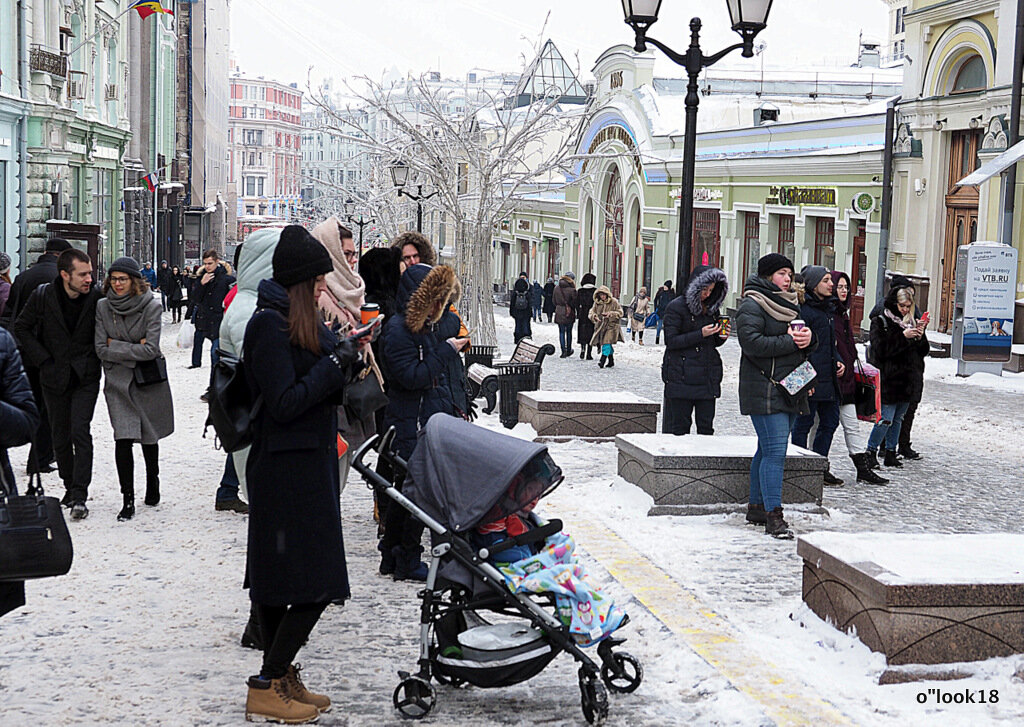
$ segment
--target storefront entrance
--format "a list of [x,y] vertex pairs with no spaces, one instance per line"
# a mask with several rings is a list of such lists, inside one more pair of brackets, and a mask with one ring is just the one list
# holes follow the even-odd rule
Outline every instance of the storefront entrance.
[[693,213],[693,229],[691,259],[691,270],[698,265],[706,265],[721,267],[720,256],[720,215],[718,210],[695,209]]
[[[945,332],[951,328],[954,311],[957,250],[960,245],[971,243],[977,239],[979,197],[977,187],[955,187],[956,182],[977,169],[980,164],[977,154],[982,137],[981,131],[955,131],[951,139],[949,172],[945,202],[947,208],[943,254],[941,261],[942,287],[940,310],[940,330]],[[918,307],[926,309],[927,301],[918,301]]]
[[606,216],[605,221],[604,251],[603,268],[603,284],[608,286],[613,296],[618,298],[621,291],[623,230],[624,219],[622,182],[618,169],[613,167],[610,177],[605,203]]
[[859,330],[863,319],[867,274],[867,257],[865,249],[866,242],[865,221],[858,221],[853,243],[853,269],[851,273],[852,282],[850,316],[852,327],[855,332]]

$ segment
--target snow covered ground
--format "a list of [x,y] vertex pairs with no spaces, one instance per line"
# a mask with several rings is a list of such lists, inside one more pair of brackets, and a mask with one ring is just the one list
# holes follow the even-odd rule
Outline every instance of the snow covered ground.
[[[1024,655],[962,666],[969,680],[878,686],[885,659],[817,618],[802,604],[796,543],[770,540],[736,515],[648,518],[651,497],[617,476],[615,445],[568,441],[549,448],[566,475],[565,483],[541,505],[544,513],[577,525],[591,572],[630,613],[626,648],[644,661],[647,678],[636,694],[612,698],[609,725],[764,725],[781,722],[765,704],[790,693],[799,714],[815,697],[834,707],[837,719],[817,722],[873,725],[1024,724]],[[118,524],[119,498],[109,423],[101,396],[94,422],[96,461],[88,520],[71,524],[76,550],[71,574],[28,584],[28,606],[0,619],[0,725],[241,725],[247,676],[258,670],[260,656],[237,645],[249,604],[242,586],[247,518],[212,508],[224,458],[201,433],[206,411],[198,399],[206,385],[208,356],[200,370],[186,370],[189,352],[173,348],[177,326],[167,325],[164,335],[176,411],[176,433],[161,444],[163,500],[155,509],[140,504],[135,520]],[[847,487],[825,493],[830,516],[788,512],[796,530],[1019,532],[1018,518],[1007,510],[1019,500],[1021,452],[1016,435],[1024,421],[1019,393],[931,380],[918,425],[928,458],[918,472],[950,473],[946,478],[920,482],[905,472],[888,488]],[[353,473],[342,499],[353,599],[343,608],[329,608],[300,657],[308,685],[333,696],[337,708],[320,721],[328,725],[400,725],[390,704],[397,669],[414,669],[417,612],[414,586],[379,577],[370,495]],[[561,656],[534,680],[500,691],[438,689],[438,705],[426,723],[442,725],[583,725],[573,663]],[[615,370],[600,371],[592,361],[547,359],[542,388],[634,392],[659,401],[661,347],[618,346]],[[752,434],[735,406],[737,348],[730,341],[722,351],[727,367],[716,427],[723,434]],[[919,704],[918,695],[935,686],[948,691],[998,690],[998,704]],[[953,511],[958,498],[971,515],[952,523],[919,510],[947,496]],[[663,579],[655,592],[622,577],[632,570]],[[618,563],[596,539],[628,545],[629,559]],[[511,352],[511,319],[497,311],[504,353]],[[557,327],[534,324],[535,339],[557,343]],[[998,457],[965,457],[981,443],[1000,452]],[[689,627],[665,617],[676,608],[696,619]],[[26,447],[11,453],[17,471],[24,471]],[[678,603],[654,604],[652,594],[670,593]],[[530,427],[520,424],[510,434],[532,438]],[[52,492],[60,494],[58,477],[44,477]],[[495,415],[479,422],[504,432]],[[784,675],[775,685],[764,681],[772,673]]]

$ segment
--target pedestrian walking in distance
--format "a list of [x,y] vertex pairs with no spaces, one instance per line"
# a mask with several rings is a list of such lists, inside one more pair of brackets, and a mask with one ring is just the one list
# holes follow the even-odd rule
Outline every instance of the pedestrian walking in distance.
[[593,273],[586,273],[581,278],[581,285],[577,292],[576,305],[576,318],[578,322],[577,339],[580,346],[580,359],[593,360],[593,347],[591,342],[594,335],[595,325],[590,316],[594,301],[596,278]]
[[660,343],[660,337],[663,329],[665,313],[669,304],[676,296],[671,280],[667,280],[658,290],[654,298],[654,310],[657,315],[656,332],[656,337],[655,341],[656,345]]
[[[797,446],[807,449],[809,432],[817,417],[818,423],[811,450],[828,459],[834,434],[840,423],[840,399],[839,378],[846,373],[846,366],[838,350],[835,333],[835,319],[836,302],[833,296],[834,286],[830,271],[822,266],[809,265],[802,268],[803,285],[797,290],[801,304],[800,315],[812,332],[817,344],[809,359],[817,375],[817,381],[808,401],[809,413],[798,416],[793,428],[792,441]],[[824,474],[824,484],[830,486],[841,486],[844,481],[834,476],[827,467]]]
[[203,342],[208,339],[211,343],[211,367],[218,361],[218,351],[219,331],[223,316],[223,307],[224,299],[235,280],[220,263],[217,251],[210,249],[203,254],[203,267],[200,271],[200,276],[196,281],[189,299],[193,299],[193,320],[195,331],[190,368],[199,368],[202,363]]
[[534,280],[530,289],[533,318],[533,322],[541,322],[542,309],[544,297],[543,294],[543,288],[538,281]]
[[145,505],[155,506],[160,502],[159,459],[159,441],[174,432],[174,417],[170,385],[166,379],[140,385],[135,369],[153,366],[155,361],[163,357],[160,348],[162,306],[151,294],[149,285],[144,281],[137,261],[130,257],[121,257],[109,267],[103,288],[105,297],[96,304],[95,347],[104,369],[104,394],[115,441],[114,456],[123,502],[118,520],[130,520],[135,514],[134,464],[133,444],[140,443],[145,464],[146,480]]
[[176,265],[172,269],[169,282],[168,301],[172,314],[172,323],[180,323],[182,320],[182,309],[185,305],[184,292],[186,277]]
[[636,342],[638,332],[639,334],[639,345],[644,346],[643,339],[647,317],[650,315],[652,303],[647,291],[646,287],[641,287],[636,294],[629,306],[632,322],[631,328],[632,334],[632,341]]
[[551,324],[555,308],[553,296],[556,285],[553,277],[549,277],[543,288],[543,312],[547,317],[547,322]]
[[327,285],[325,276],[334,269],[329,254],[304,228],[293,224],[283,230],[273,256],[273,278],[260,282],[257,311],[247,325],[243,347],[248,381],[262,403],[253,421],[253,439],[246,469],[250,498],[247,563],[250,598],[258,609],[264,649],[260,673],[249,678],[245,718],[296,723],[313,722],[332,706],[329,697],[306,690],[293,660],[328,605],[345,601],[350,595],[340,517],[336,411],[344,387],[352,378],[358,358],[357,343],[335,337],[321,321],[316,301]]
[[882,314],[871,319],[870,340],[873,363],[879,368],[881,376],[881,419],[876,423],[869,436],[867,448],[869,455],[883,445],[884,457],[883,464],[887,467],[902,467],[896,452],[903,418],[912,402],[921,398],[925,360],[930,347],[925,334],[926,321],[915,318],[914,292],[909,288],[892,288],[886,298]]
[[162,260],[157,275],[157,289],[160,293],[162,306],[164,311],[170,311],[172,279],[173,272],[166,260]]
[[771,253],[758,260],[758,272],[746,280],[743,298],[736,315],[736,328],[742,353],[739,374],[739,400],[741,414],[750,416],[757,435],[757,448],[750,470],[750,496],[746,518],[748,522],[766,525],[766,534],[779,538],[792,538],[793,534],[784,518],[781,498],[786,453],[790,434],[798,414],[808,412],[807,394],[802,394],[793,402],[788,401],[768,376],[779,382],[804,362],[813,342],[813,333],[806,326],[798,328],[790,325],[800,315],[797,294],[791,290],[793,266],[789,259],[779,253]]
[[71,507],[71,519],[81,520],[88,516],[87,499],[92,476],[93,444],[90,429],[100,384],[101,366],[95,348],[96,307],[102,293],[93,285],[92,262],[87,253],[71,248],[61,253],[57,261],[58,278],[34,290],[14,324],[13,332],[24,358],[40,371],[40,383],[50,423],[59,472],[66,490],[62,503]]
[[570,271],[561,277],[552,297],[555,305],[555,321],[559,327],[559,337],[561,349],[561,358],[567,358],[573,355],[572,342],[572,331],[575,320],[576,310],[577,291],[575,285],[575,274]]
[[718,348],[728,339],[729,325],[720,323],[720,307],[728,291],[727,275],[719,268],[699,266],[691,272],[685,293],[667,304],[664,315],[665,349],[662,366],[662,379],[664,383],[663,434],[689,435],[694,413],[698,435],[713,435],[716,399],[720,397],[723,367]]
[[594,333],[590,344],[601,348],[601,354],[598,364],[599,368],[614,367],[614,344],[624,341],[620,325],[623,313],[621,305],[611,294],[610,289],[606,286],[602,286],[597,289],[594,298],[594,303],[589,315],[590,319],[594,324]]
[[510,315],[515,322],[514,337],[514,343],[517,344],[524,338],[532,337],[531,319],[532,313],[530,284],[527,278],[521,275],[514,283],[509,305]]

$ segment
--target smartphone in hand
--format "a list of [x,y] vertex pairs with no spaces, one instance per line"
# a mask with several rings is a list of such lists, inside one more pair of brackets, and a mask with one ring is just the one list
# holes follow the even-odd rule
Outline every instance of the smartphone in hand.
[[365,337],[375,335],[383,321],[383,316],[378,316],[365,325],[354,329],[348,334],[347,339],[351,341],[356,341]]

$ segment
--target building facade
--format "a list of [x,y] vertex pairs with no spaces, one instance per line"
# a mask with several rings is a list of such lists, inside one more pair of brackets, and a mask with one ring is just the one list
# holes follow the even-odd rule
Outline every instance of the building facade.
[[312,219],[322,219],[333,214],[341,217],[351,211],[345,207],[348,200],[366,199],[370,193],[370,156],[364,141],[369,115],[364,109],[341,109],[333,104],[327,107],[311,104],[302,113],[302,138],[301,142],[302,174],[301,194],[306,214]]
[[[889,267],[916,278],[925,288],[918,305],[931,311],[931,319],[940,331],[950,331],[954,310],[957,246],[980,240],[1002,241],[1003,197],[1002,181],[999,175],[976,187],[958,187],[958,181],[1007,147],[1009,128],[1016,5],[1012,0],[905,0],[901,4],[886,0],[893,11],[904,5],[902,17],[906,58],[904,86],[897,110],[896,137],[893,146],[893,200]],[[1018,172],[1010,239],[1004,240],[1021,249],[1022,174]],[[1018,281],[1024,281],[1024,266],[1018,272]],[[1024,293],[1024,282],[1019,282],[1018,293]]]
[[23,163],[27,154],[27,127],[31,106],[29,102],[29,50],[24,40],[27,36],[27,17],[15,0],[0,0],[0,14],[5,20],[0,26],[0,251],[6,252],[12,260],[12,275],[23,268],[27,257],[24,209],[27,199],[27,164]]
[[295,84],[287,85],[261,78],[249,78],[237,71],[231,75],[231,93],[229,109],[229,172],[237,193],[238,230],[228,232],[241,240],[237,231],[258,221],[253,219],[289,220],[299,215],[301,202],[301,177],[302,95]]

